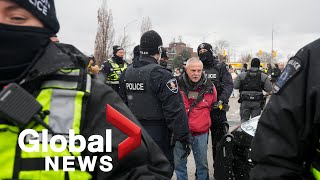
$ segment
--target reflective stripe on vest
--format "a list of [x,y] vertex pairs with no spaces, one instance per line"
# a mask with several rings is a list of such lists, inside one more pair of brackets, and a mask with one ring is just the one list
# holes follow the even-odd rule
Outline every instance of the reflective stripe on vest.
[[[42,85],[41,88],[47,88],[64,89],[68,89],[73,90],[77,88],[78,86],[78,82],[72,81],[53,80],[47,80],[49,81],[45,81]],[[75,76],[79,76],[80,74],[80,70],[71,70],[73,71],[67,70],[61,70],[55,74],[62,75]],[[90,93],[91,83],[91,79],[92,79],[90,75],[87,75],[86,90],[87,93]]]
[[[45,166],[44,162],[45,156],[53,157],[58,156],[61,160],[63,156],[72,156],[68,149],[62,152],[55,152],[48,146],[48,152],[42,152],[42,144],[40,141],[39,152],[30,152],[18,151],[21,149],[17,146],[18,136],[20,132],[18,127],[5,124],[0,124],[0,179],[11,179],[15,178],[22,179],[65,179],[66,175],[68,175],[68,179],[92,179],[91,175],[87,172],[78,170],[65,172],[61,169],[63,167],[60,160],[59,169],[58,171],[44,171]],[[91,79],[90,75],[87,75],[86,93],[77,89],[77,86],[68,82],[57,80],[51,80],[48,82],[44,82],[42,86],[43,88],[37,97],[37,101],[43,106],[43,111],[49,109],[50,113],[44,120],[53,130],[57,134],[62,134],[64,135],[69,133],[69,129],[73,129],[76,134],[80,134],[80,125],[82,117],[83,102],[83,98],[89,95],[88,93],[91,87]],[[33,129],[40,133],[45,128],[40,125],[35,125],[32,121],[25,129]],[[72,76],[76,75],[80,76],[77,70],[73,72],[65,74],[66,76],[70,75]],[[81,153],[73,152],[73,156],[79,156]],[[26,146],[31,147],[33,146],[26,141]],[[14,164],[18,158],[18,167]],[[14,171],[17,171],[16,177]],[[59,143],[55,146],[59,147]]]
[[312,166],[311,171],[313,175],[316,180],[320,180],[320,171],[313,167]]
[[314,159],[311,166],[311,172],[313,175],[315,179],[320,180],[320,165],[319,167],[320,161],[319,163],[320,159],[320,139],[318,139],[316,146],[316,150]]
[[113,71],[111,71],[111,73],[107,76],[106,83],[109,84],[119,84],[119,78],[122,72],[127,68],[127,64],[125,62],[122,68],[116,63],[111,59],[108,60],[108,61],[111,65],[113,69]]

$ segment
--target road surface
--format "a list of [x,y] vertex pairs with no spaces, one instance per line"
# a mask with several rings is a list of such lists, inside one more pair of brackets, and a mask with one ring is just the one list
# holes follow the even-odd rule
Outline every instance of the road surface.
[[[229,100],[230,109],[227,113],[227,115],[228,121],[230,125],[230,129],[240,124],[240,113],[239,115],[240,109],[240,104],[236,101],[238,101],[238,97],[231,97]],[[188,179],[190,180],[194,180],[195,178],[195,174],[194,176],[195,170],[195,165],[194,158],[192,152],[191,153],[188,158],[188,162],[187,166],[188,170]],[[211,143],[209,143],[208,148],[208,160],[209,174],[209,178],[210,180],[214,180],[213,173],[213,167],[212,148]],[[176,180],[176,176],[175,173],[172,179],[172,180]],[[209,142],[211,142],[211,138],[209,138]]]

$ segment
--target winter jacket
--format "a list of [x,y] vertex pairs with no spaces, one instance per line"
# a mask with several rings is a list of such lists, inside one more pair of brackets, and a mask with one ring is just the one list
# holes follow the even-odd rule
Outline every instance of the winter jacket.
[[[252,148],[251,158],[256,165],[251,171],[250,179],[255,180],[280,180],[313,179],[319,179],[319,157],[320,107],[320,80],[320,65],[319,61],[320,55],[320,38],[299,50],[297,54],[288,61],[285,69],[275,84],[273,93],[259,121],[255,136],[252,143]],[[311,174],[311,167],[318,169],[318,173]]]
[[[143,128],[115,91],[110,87],[93,79],[91,83],[90,93],[87,98],[87,104],[82,108],[83,112],[81,117],[80,134],[86,138],[86,139],[92,135],[100,135],[104,136],[106,129],[112,129],[112,152],[108,153],[93,153],[86,150],[81,153],[81,156],[91,156],[89,157],[97,156],[98,159],[93,172],[90,172],[92,179],[170,179],[170,164],[159,148]],[[54,74],[62,69],[80,69],[80,74],[86,72],[87,60],[83,59],[83,54],[76,49],[70,48],[65,45],[50,43],[46,48],[35,64],[31,69],[28,74],[20,84],[28,92],[36,97],[41,90],[42,82],[49,78]],[[141,128],[142,132],[141,137],[141,145],[120,160],[118,160],[118,145],[125,140],[128,136],[110,123],[106,118],[106,105],[110,106]],[[113,169],[109,172],[100,171],[98,160],[105,155],[109,155],[112,159]],[[0,119],[0,124],[13,124],[4,119]],[[19,159],[21,155],[16,155],[11,158]],[[85,80],[77,86],[83,86],[87,80]],[[76,75],[74,79],[81,78]],[[0,168],[0,174],[2,174],[2,168]],[[0,146],[0,155],[2,150]]]
[[[189,123],[189,127],[191,134],[195,135],[196,134],[200,134],[208,132],[209,129],[211,125],[211,122],[210,113],[212,105],[217,101],[217,92],[215,87],[211,81],[204,80],[201,85],[197,88],[196,92],[199,91],[198,97],[196,99],[192,104],[190,104],[188,96],[191,90],[190,89],[186,83],[189,83],[187,79],[187,75],[188,74],[184,73],[178,78],[179,86],[181,95],[182,93],[183,100],[188,117]],[[202,78],[205,78],[204,74]]]

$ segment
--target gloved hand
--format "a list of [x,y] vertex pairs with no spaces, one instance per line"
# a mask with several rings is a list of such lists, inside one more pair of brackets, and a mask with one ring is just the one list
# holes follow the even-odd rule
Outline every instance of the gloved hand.
[[223,108],[223,101],[219,100],[218,102],[214,103],[213,108],[214,109],[218,109],[222,110]]
[[214,103],[213,108],[213,109],[217,109],[225,111],[229,111],[230,106],[222,101],[222,100],[217,101],[219,102]]
[[182,155],[181,159],[187,158],[189,155],[191,151],[191,147],[189,146],[191,146],[189,141],[183,141],[179,143],[183,144],[182,145],[184,150],[185,150],[185,154]]

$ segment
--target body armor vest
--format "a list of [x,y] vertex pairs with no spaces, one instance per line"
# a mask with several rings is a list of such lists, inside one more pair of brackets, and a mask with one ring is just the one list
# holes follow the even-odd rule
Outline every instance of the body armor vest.
[[[43,106],[43,111],[46,110],[51,111],[49,115],[45,117],[44,122],[51,127],[56,134],[63,135],[68,134],[68,129],[74,129],[76,135],[80,134],[80,130],[81,122],[84,117],[83,108],[86,104],[86,100],[90,94],[91,84],[91,76],[81,72],[81,70],[77,69],[67,69],[58,71],[55,75],[59,80],[52,78],[42,83],[40,92],[36,98],[39,103]],[[40,151],[36,152],[26,152],[20,149],[17,142],[19,133],[23,130],[18,128],[20,127],[4,123],[5,124],[0,124],[0,156],[2,157],[0,160],[0,167],[1,171],[0,175],[0,179],[71,179],[93,179],[89,172],[81,171],[78,167],[74,171],[64,172],[61,165],[59,165],[59,171],[50,170],[45,172],[45,156],[52,157],[58,156],[60,163],[62,161],[63,156],[80,156],[81,152],[74,152],[71,154],[67,149],[62,152],[55,152],[50,147],[46,153],[42,151],[42,142],[39,143]],[[45,128],[41,125],[30,122],[25,129],[33,129],[39,133]],[[25,140],[26,146],[31,146],[27,140]],[[84,77],[80,77],[82,73]],[[87,83],[80,85],[83,82]],[[71,81],[73,79],[76,81]]]
[[128,105],[130,109],[136,117],[140,120],[153,120],[164,119],[161,103],[157,97],[153,92],[150,86],[150,78],[152,70],[156,68],[164,68],[157,64],[149,64],[138,68],[134,68],[133,66],[129,66],[126,71],[125,76],[125,87],[128,101]]
[[112,60],[112,58],[107,61],[111,64],[112,67],[112,70],[108,76],[107,76],[106,80],[106,84],[117,84],[118,86],[119,82],[119,78],[123,71],[127,68],[127,64],[125,62],[122,67],[118,66],[120,65],[116,63]]
[[263,88],[261,80],[261,72],[255,71],[248,70],[246,76],[244,80],[241,80],[240,91],[240,92],[245,91],[253,91],[262,92]]
[[204,68],[204,70],[203,70],[208,80],[209,80],[214,83],[215,86],[219,97],[220,93],[221,95],[222,90],[223,86],[222,88],[221,75],[221,69],[220,65],[222,64],[217,63],[219,64],[216,64],[207,69],[208,68]]

